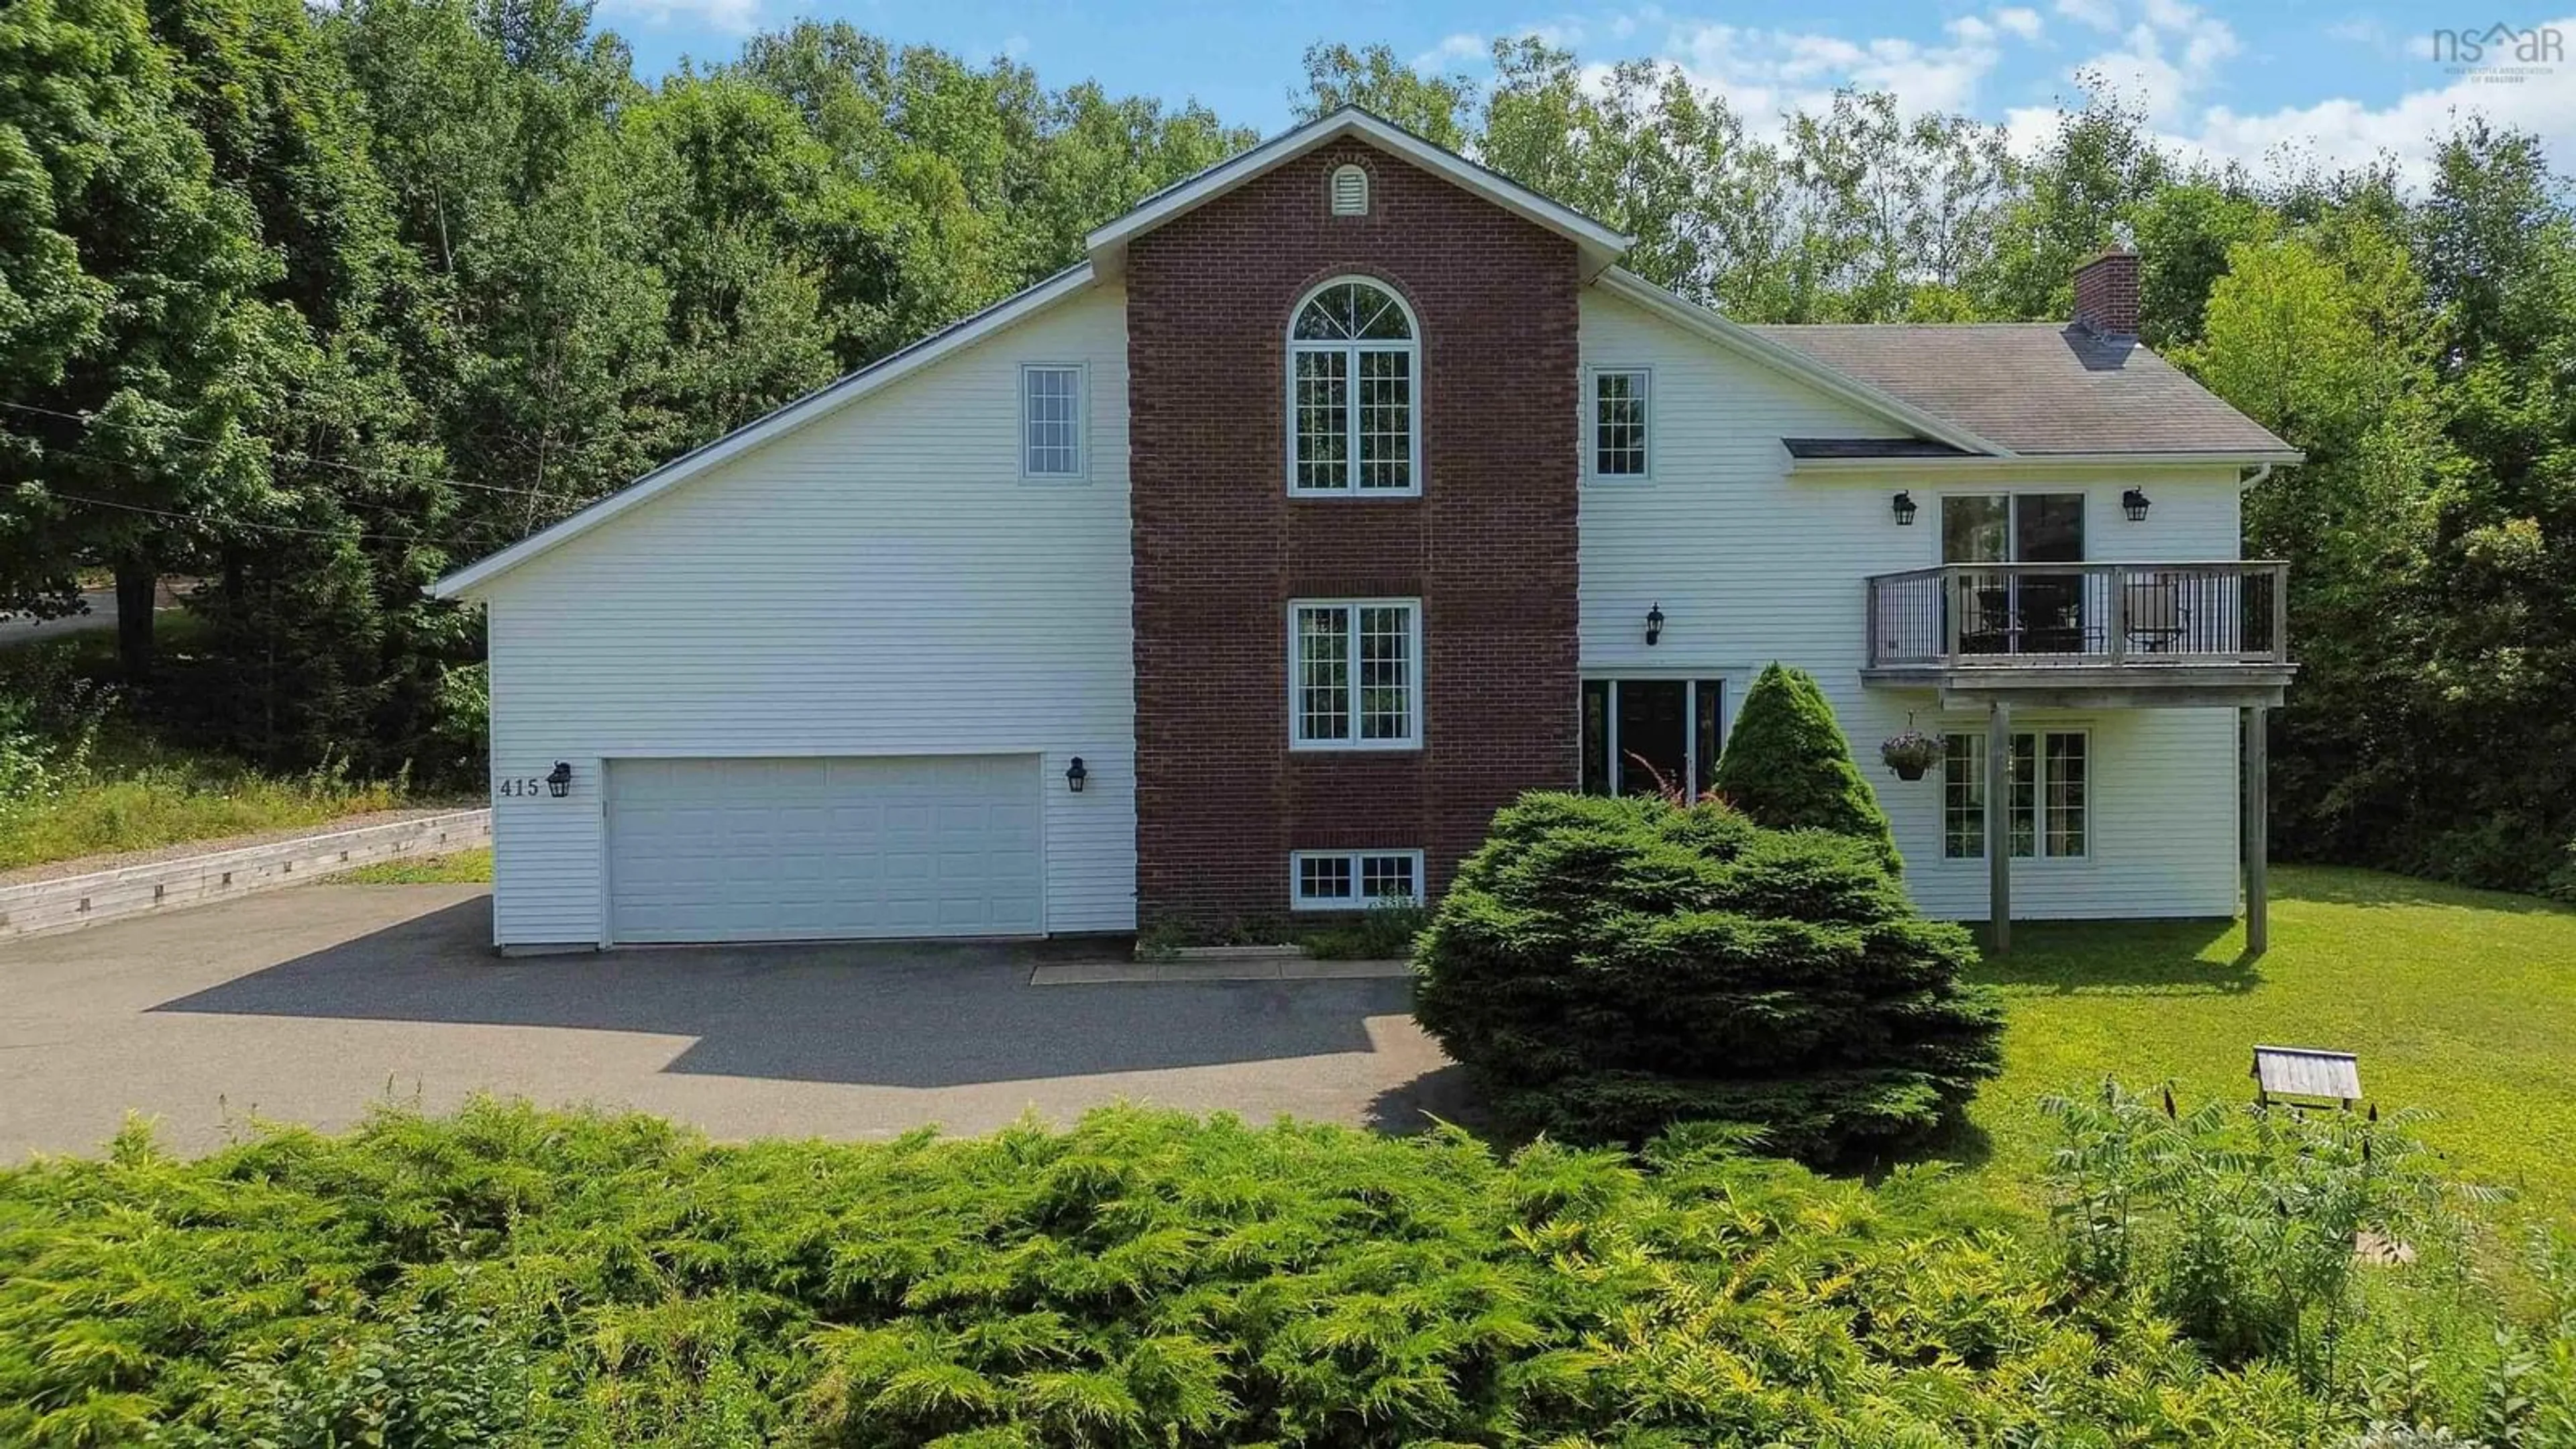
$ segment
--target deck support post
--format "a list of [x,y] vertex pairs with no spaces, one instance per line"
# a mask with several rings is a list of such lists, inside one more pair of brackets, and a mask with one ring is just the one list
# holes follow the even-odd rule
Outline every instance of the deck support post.
[[1984,832],[1990,879],[1990,918],[1989,947],[1994,956],[2008,955],[2010,948],[2010,874],[2011,852],[2010,827],[2010,706],[2000,698],[1990,701],[1985,765]]
[[2243,858],[2246,948],[2249,955],[2259,957],[2268,949],[2268,708],[2257,706],[2243,709]]

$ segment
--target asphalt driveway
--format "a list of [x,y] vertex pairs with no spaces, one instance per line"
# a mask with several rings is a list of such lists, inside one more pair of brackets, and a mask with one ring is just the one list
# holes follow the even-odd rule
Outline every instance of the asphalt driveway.
[[654,949],[506,961],[491,954],[484,887],[319,885],[0,947],[0,1163],[34,1152],[94,1152],[132,1110],[157,1118],[164,1143],[191,1152],[218,1144],[250,1117],[343,1127],[388,1097],[444,1108],[478,1088],[560,1103],[625,1105],[694,1123],[722,1139],[777,1134],[872,1139],[931,1124],[962,1133],[990,1130],[1032,1111],[1058,1122],[1121,1098],[1263,1120],[1285,1113],[1404,1131],[1463,1110],[1455,1070],[1408,1018],[1408,983],[1388,979],[1029,986],[1033,964],[1101,956],[1099,946],[856,945]]

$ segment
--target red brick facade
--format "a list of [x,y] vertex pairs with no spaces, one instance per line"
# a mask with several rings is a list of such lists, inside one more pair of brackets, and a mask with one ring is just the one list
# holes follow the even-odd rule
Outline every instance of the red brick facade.
[[[1577,764],[1578,261],[1572,244],[1405,162],[1347,141],[1283,165],[1133,241],[1127,254],[1140,918],[1221,919],[1286,911],[1292,849],[1423,848],[1434,892],[1481,839],[1493,812],[1526,788],[1572,786]],[[1347,273],[1378,279],[1405,297],[1419,325],[1421,497],[1291,498],[1286,489],[1286,340],[1291,310],[1314,285]],[[1287,734],[1289,599],[1418,596],[1423,602],[1423,747],[1416,751],[1290,751]],[[1330,215],[1326,176],[1354,159],[1372,173],[1367,216]]]

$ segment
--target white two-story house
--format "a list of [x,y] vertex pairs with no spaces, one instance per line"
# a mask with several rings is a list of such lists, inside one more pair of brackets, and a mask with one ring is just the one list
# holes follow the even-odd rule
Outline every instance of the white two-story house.
[[[437,586],[490,611],[497,940],[507,948],[715,940],[1118,932],[1159,916],[1213,922],[1435,895],[1499,807],[1530,788],[1638,791],[1657,778],[1706,784],[1745,686],[1772,659],[1819,677],[1892,819],[1922,908],[1955,918],[2205,916],[2260,913],[2261,721],[2290,681],[2280,564],[2240,559],[2240,493],[2295,452],[2136,343],[2137,258],[2115,250],[2079,272],[2070,324],[1744,327],[1621,269],[1626,237],[1366,114],[1340,111],[1163,191],[1093,235],[1075,267],[691,454]],[[1909,727],[1943,738],[1942,759],[1916,780],[1880,767],[1878,740]]]

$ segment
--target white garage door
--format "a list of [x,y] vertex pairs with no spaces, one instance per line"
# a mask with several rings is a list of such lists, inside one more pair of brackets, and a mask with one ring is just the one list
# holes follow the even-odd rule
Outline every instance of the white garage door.
[[611,931],[624,943],[1035,934],[1041,930],[1040,797],[1036,756],[615,760],[607,770]]

